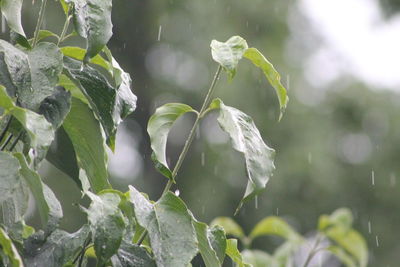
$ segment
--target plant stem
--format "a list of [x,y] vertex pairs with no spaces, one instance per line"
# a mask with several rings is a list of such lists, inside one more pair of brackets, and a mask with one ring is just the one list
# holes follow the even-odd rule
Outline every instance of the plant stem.
[[65,22],[60,36],[59,37],[57,44],[58,47],[59,45],[63,40],[67,32],[69,25],[71,17],[70,15],[67,15],[66,21]]
[[0,151],[4,151],[6,147],[9,143],[11,140],[13,136],[11,133],[4,143],[0,149]]
[[[177,162],[173,170],[172,175],[172,179],[169,180],[164,189],[161,197],[165,195],[170,189],[174,182],[180,168],[184,160],[192,142],[194,138],[196,130],[200,121],[203,117],[204,113],[206,112],[207,108],[210,103],[212,95],[214,91],[222,69],[223,68],[219,65],[206,96],[204,100],[200,111],[197,115],[196,119],[190,132],[188,137],[180,154]],[[147,235],[147,231],[144,231],[140,237],[137,243],[140,246],[142,242],[143,242]]]
[[312,259],[316,254],[319,251],[318,246],[322,240],[322,236],[319,234],[318,234],[315,242],[313,246],[313,247],[309,253],[305,262],[303,266],[303,267],[307,267],[309,263],[310,263]]
[[24,131],[25,130],[21,130],[21,131],[15,139],[11,145],[9,151],[12,151],[15,147],[18,142],[23,135]]
[[32,43],[32,47],[35,47],[38,41],[40,29],[44,19],[46,4],[47,4],[47,0],[42,0],[42,3],[40,8],[39,15],[35,30],[34,35],[33,41]]
[[10,116],[6,124],[6,125],[2,131],[0,135],[0,143],[1,143],[7,132],[9,127],[11,124],[12,118],[14,117]]

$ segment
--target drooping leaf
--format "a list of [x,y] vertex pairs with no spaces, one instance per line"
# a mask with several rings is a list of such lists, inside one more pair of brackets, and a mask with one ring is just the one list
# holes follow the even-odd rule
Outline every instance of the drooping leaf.
[[81,249],[87,238],[89,233],[89,229],[85,224],[81,229],[74,233],[70,234],[61,230],[55,230],[51,235],[46,238],[38,233],[30,237],[24,244],[24,259],[27,266],[37,266],[58,267],[63,266],[69,262]]
[[8,265],[4,262],[4,258],[2,263],[6,266],[15,267],[23,267],[24,265],[20,256],[17,250],[13,244],[11,240],[5,231],[1,228],[0,229],[0,246],[3,253],[7,256],[10,263],[10,265]]
[[117,251],[121,244],[125,229],[125,225],[124,218],[119,206],[121,200],[118,194],[110,193],[103,193],[99,195],[96,195],[90,192],[86,192],[92,201],[90,206],[86,211],[94,242],[94,247],[98,261],[98,266],[103,266]]
[[214,267],[221,266],[223,263],[225,254],[226,246],[226,241],[225,232],[219,227],[210,228],[204,223],[194,220],[194,226],[197,234],[198,244],[199,250],[204,262],[207,267]]
[[110,85],[105,77],[97,70],[87,65],[82,65],[79,61],[66,57],[64,58],[65,68],[66,66],[65,73],[82,91],[88,100],[91,108],[99,119],[105,131],[107,138],[107,143],[113,151],[114,148],[116,128],[122,120],[127,114],[124,107],[127,105],[132,107],[136,107],[136,98],[131,96],[130,100],[133,102],[126,103],[129,98],[125,94],[132,94],[132,92],[122,91]]
[[58,41],[59,40],[59,36],[56,34],[48,30],[40,30],[38,36],[38,42],[46,38],[52,37],[56,40]]
[[219,225],[223,227],[227,235],[232,235],[240,239],[242,239],[246,236],[245,235],[242,228],[232,219],[228,217],[217,217],[209,224],[212,225]]
[[29,62],[31,78],[31,87],[27,90],[18,90],[18,99],[22,107],[24,107],[34,111],[38,111],[40,105],[45,98],[53,95],[56,90],[56,85],[58,81],[58,78],[62,70],[62,54],[57,46],[52,43],[42,42],[37,44],[34,48],[27,53]]
[[[67,46],[65,47],[60,48],[62,53],[66,56],[73,58],[80,61],[83,61],[86,51],[85,49],[78,47]],[[98,55],[92,57],[89,63],[95,64],[100,66],[104,68],[105,70],[110,71],[111,66],[110,65],[102,56]]]
[[279,217],[273,216],[269,216],[260,221],[253,229],[249,236],[252,240],[253,239],[260,236],[269,235],[276,235],[291,241],[297,241],[301,239],[301,237],[292,227]]
[[287,105],[288,101],[287,91],[281,83],[280,80],[280,74],[276,71],[274,67],[264,56],[260,51],[255,48],[250,48],[245,51],[243,56],[251,61],[254,65],[258,67],[262,70],[270,84],[272,85],[275,90],[279,100],[281,112],[281,117]]
[[55,129],[59,128],[65,118],[70,110],[71,104],[71,93],[67,91],[61,87],[56,87],[55,92],[51,95],[45,98],[41,103],[39,109],[39,113],[43,115],[47,120],[47,121],[51,123]]
[[211,105],[214,106],[219,106],[220,112],[218,119],[219,124],[224,131],[229,134],[233,145],[233,148],[243,154],[245,161],[248,181],[245,193],[236,212],[237,212],[243,203],[251,199],[265,189],[267,183],[272,175],[272,173],[275,168],[273,161],[275,151],[265,144],[260,134],[251,117],[239,110],[235,108],[224,105],[220,99],[215,99]]
[[2,0],[0,8],[2,13],[6,20],[10,28],[17,33],[25,37],[25,34],[22,26],[21,19],[21,13],[23,0]]
[[267,253],[263,251],[257,250],[245,250],[241,252],[243,260],[254,267],[278,267],[280,266],[272,256]]
[[197,242],[196,233],[192,223],[192,218],[183,201],[173,194],[168,192],[155,203],[153,204],[148,200],[138,191],[130,185],[130,199],[133,204],[136,219],[138,223],[148,231],[151,247],[153,251],[157,266],[167,266],[186,267],[197,253]]
[[226,254],[231,258],[233,262],[235,262],[238,266],[239,267],[250,267],[252,266],[244,261],[242,256],[237,247],[237,240],[235,239],[228,239],[227,242]]
[[7,94],[4,87],[0,85],[0,105],[5,111],[5,113],[12,115],[19,121],[26,131],[30,139],[30,143],[31,147],[35,149],[37,163],[44,158],[46,152],[51,143],[54,138],[54,131],[51,124],[47,122],[47,121],[43,116],[29,110],[16,106],[11,98]]
[[79,35],[87,40],[87,52],[83,61],[88,62],[93,57],[101,51],[108,42],[112,35],[112,24],[111,20],[112,0],[69,0],[65,2],[73,2],[73,19],[75,28]]
[[243,56],[243,55],[248,48],[247,41],[239,36],[234,36],[225,42],[220,42],[212,39],[211,46],[211,50],[213,59],[223,67],[223,68],[228,74],[231,80],[235,76],[238,63]]
[[131,244],[123,241],[121,245],[116,254],[112,256],[111,261],[114,267],[133,267],[131,266],[140,267],[157,267],[155,262],[143,247],[140,247],[135,244]]
[[331,246],[326,249],[326,250],[330,252],[334,255],[347,267],[357,267],[357,265],[353,258],[346,253],[343,249],[337,246]]
[[148,124],[147,131],[150,137],[151,143],[151,147],[153,151],[152,157],[157,169],[165,176],[170,179],[173,179],[172,174],[167,162],[166,155],[166,146],[167,142],[168,134],[174,123],[177,119],[183,115],[188,112],[197,112],[189,106],[185,104],[177,103],[168,103],[156,109],[155,113],[150,117]]
[[63,213],[61,205],[54,193],[46,184],[42,183],[43,188],[43,192],[47,205],[48,203],[49,209],[49,214],[47,224],[45,229],[45,233],[51,233],[52,231],[58,227],[59,222],[63,216]]
[[[72,97],[71,106],[71,110],[64,121],[63,128],[72,142],[78,162],[79,167],[85,171],[91,186],[94,192],[99,192],[104,189],[110,188],[110,185],[108,181],[107,162],[107,158],[103,136],[102,135],[100,126],[89,107],[84,103],[78,99]],[[84,184],[84,181],[80,181]]]

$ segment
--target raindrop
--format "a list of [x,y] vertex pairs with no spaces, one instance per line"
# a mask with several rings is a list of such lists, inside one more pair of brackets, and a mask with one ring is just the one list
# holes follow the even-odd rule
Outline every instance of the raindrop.
[[276,208],[276,215],[279,216],[279,208]]
[[126,47],[126,43],[123,44],[123,48],[125,51]]
[[375,237],[376,242],[376,246],[379,247],[379,240],[377,234]]
[[308,154],[308,163],[311,164],[312,164],[312,155],[310,151]]
[[202,214],[205,214],[205,206],[202,206],[202,212],[201,210]]
[[290,88],[290,75],[288,74],[286,78],[286,88],[289,92]]
[[249,22],[247,20],[246,22],[246,26],[248,29],[249,25]]
[[214,175],[217,175],[218,173],[218,168],[215,164],[214,169]]
[[178,196],[180,195],[180,192],[178,188],[176,191],[175,189],[175,195]]
[[196,129],[196,139],[199,139],[200,137],[200,130],[198,126]]
[[81,73],[84,69],[84,64],[82,62],[80,69]]
[[255,196],[255,209],[258,209],[258,196]]
[[390,176],[390,186],[393,187],[396,185],[396,175],[393,173],[391,173]]
[[157,39],[159,42],[161,38],[162,26],[162,25],[159,25],[158,37]]
[[4,16],[2,14],[1,17],[1,32],[4,33],[6,32],[6,21]]
[[201,166],[204,166],[205,164],[205,154],[203,151],[201,154]]
[[371,223],[372,222],[368,221],[368,231],[370,235],[372,231],[371,230]]
[[374,187],[375,183],[375,174],[373,169],[371,173],[372,184]]

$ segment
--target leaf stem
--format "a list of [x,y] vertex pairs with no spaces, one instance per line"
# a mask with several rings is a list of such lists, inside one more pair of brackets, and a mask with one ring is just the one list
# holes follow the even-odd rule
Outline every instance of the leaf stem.
[[11,145],[9,151],[12,151],[15,147],[18,142],[23,135],[24,134],[24,130],[21,130],[20,132]]
[[63,43],[66,34],[68,30],[69,25],[71,17],[72,16],[68,14],[65,22],[60,36],[57,43],[57,46],[59,46],[62,41]]
[[40,29],[44,19],[45,12],[47,1],[48,0],[42,0],[42,3],[40,8],[39,15],[36,26],[34,34],[33,42],[32,43],[32,47],[35,47],[37,43],[38,42]]
[[10,116],[6,124],[6,125],[2,131],[0,135],[0,143],[1,143],[7,132],[9,127],[10,127],[11,123],[13,117],[11,116]]
[[307,257],[307,258],[303,266],[303,267],[307,267],[309,263],[310,263],[312,259],[320,250],[318,247],[323,238],[322,235],[318,234],[315,242]]
[[0,149],[0,151],[4,151],[7,146],[11,140],[13,136],[14,135],[10,134]]

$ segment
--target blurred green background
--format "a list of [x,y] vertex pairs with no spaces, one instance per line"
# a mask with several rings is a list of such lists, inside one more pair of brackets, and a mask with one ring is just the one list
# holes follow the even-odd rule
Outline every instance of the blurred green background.
[[[219,81],[216,96],[221,97],[227,105],[237,107],[252,116],[267,144],[276,150],[276,171],[263,194],[254,202],[247,203],[236,218],[247,232],[263,217],[277,214],[283,217],[302,234],[312,233],[321,214],[330,213],[340,207],[350,207],[355,217],[355,228],[364,235],[368,243],[370,255],[370,266],[399,266],[400,250],[398,226],[400,222],[400,180],[400,123],[396,116],[400,108],[400,72],[391,66],[398,55],[398,50],[380,49],[379,39],[383,46],[391,41],[380,39],[379,26],[389,35],[388,30],[398,29],[394,41],[398,40],[400,2],[396,0],[373,1],[263,0],[168,0],[162,1],[140,0],[115,0],[113,11],[114,34],[109,45],[116,58],[133,79],[133,91],[138,97],[138,108],[120,127],[115,155],[110,155],[110,176],[115,189],[126,190],[129,183],[157,200],[167,180],[155,171],[150,157],[151,151],[146,128],[148,119],[157,107],[168,102],[182,102],[199,109],[217,66],[211,59],[209,44],[213,38],[223,42],[233,35],[240,35],[265,54],[282,75],[282,81],[289,91],[290,102],[282,121],[278,123],[279,108],[274,92],[265,80],[261,72],[246,62],[240,62],[238,73],[232,82],[228,82],[225,76]],[[244,164],[240,154],[232,149],[227,136],[219,129],[215,114],[211,114],[203,122],[174,187],[198,219],[207,222],[218,216],[232,216],[244,191],[246,182]],[[86,218],[76,203],[85,204],[76,185],[59,171],[45,163],[41,171],[62,202],[65,215],[61,227],[71,231],[76,230]],[[176,122],[168,141],[168,155],[172,166],[176,161],[194,118],[188,115]],[[57,2],[50,1],[45,28],[58,32],[62,30],[63,16]],[[28,32],[32,32],[35,24],[39,2],[26,1],[23,20]],[[376,49],[369,50],[368,34],[356,28],[371,13],[372,38],[377,42]],[[331,38],[329,25],[341,25],[355,30],[341,37]],[[325,24],[326,14],[318,11],[335,1],[337,8],[330,10],[334,19],[331,24]],[[255,244],[257,248],[270,250],[276,241],[261,237]],[[353,14],[353,21],[345,21],[345,14]],[[315,14],[307,13],[315,7]],[[35,214],[31,220],[35,224]]]

